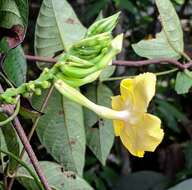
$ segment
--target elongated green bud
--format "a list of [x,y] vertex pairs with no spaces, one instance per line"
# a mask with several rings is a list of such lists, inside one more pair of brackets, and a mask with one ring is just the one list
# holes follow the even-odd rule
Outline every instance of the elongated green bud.
[[88,37],[92,36],[106,32],[110,32],[110,34],[115,27],[117,23],[120,13],[120,12],[117,13],[109,17],[102,19],[99,20],[92,24],[88,29],[86,36]]
[[79,68],[67,65],[61,65],[60,69],[64,75],[68,76],[69,77],[79,78],[83,78],[92,73],[96,71],[96,68],[94,66],[89,68]]
[[102,42],[111,40],[112,38],[111,33],[107,32],[105,33],[100,34],[90,37],[86,38],[78,42],[71,47],[71,49],[76,48],[81,48],[83,46],[87,47],[90,46],[90,47],[101,44]]
[[95,72],[85,77],[80,79],[66,76],[60,73],[58,73],[56,77],[55,77],[57,81],[59,79],[63,81],[69,85],[73,87],[79,87],[92,82],[96,80],[99,76],[101,72],[102,71],[98,71],[96,72]]

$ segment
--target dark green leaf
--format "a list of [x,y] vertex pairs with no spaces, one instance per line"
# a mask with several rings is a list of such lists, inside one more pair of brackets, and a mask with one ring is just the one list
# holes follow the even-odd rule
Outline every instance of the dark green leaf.
[[[14,129],[11,124],[4,125],[6,126],[1,127],[0,132],[0,141],[1,147],[3,150],[7,150],[15,155],[19,157],[20,152],[21,144]],[[17,165],[17,162],[13,159],[11,157],[8,163],[8,168],[10,173],[12,173],[15,169]],[[3,120],[6,118],[5,117],[1,115],[0,117],[2,121]],[[1,160],[4,157],[2,153],[1,154]],[[3,160],[2,161],[3,163]]]
[[5,52],[7,52],[9,48],[13,48],[17,46],[20,42],[22,42],[25,35],[26,27],[27,29],[28,15],[28,0],[0,0],[0,19],[1,17],[0,24],[0,28],[3,32],[0,35],[0,53]]
[[14,84],[14,85],[18,86],[25,82],[26,82],[27,66],[26,59],[25,59],[23,50],[21,46],[16,47],[18,48],[13,49],[8,52],[4,61],[3,66],[4,71],[6,74],[9,80],[13,82]]
[[159,100],[158,102],[157,100],[158,104],[157,109],[159,113],[161,118],[165,121],[166,125],[175,132],[180,132],[180,130],[177,126],[179,121],[182,121],[186,119],[186,116],[177,108],[169,103],[164,101]]

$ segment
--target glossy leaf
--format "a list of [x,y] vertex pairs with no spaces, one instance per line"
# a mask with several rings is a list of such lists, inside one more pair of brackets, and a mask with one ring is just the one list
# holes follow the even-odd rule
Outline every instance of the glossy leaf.
[[[88,125],[86,125],[87,141],[88,146],[102,164],[105,165],[106,160],[111,149],[113,144],[114,138],[114,134],[112,122],[111,120],[101,119],[102,118],[97,118],[98,126],[98,128],[90,125],[91,123],[92,125],[96,123],[96,116],[93,112],[86,110],[85,115],[89,113],[89,118],[92,118],[92,120],[88,122],[84,122]],[[111,90],[106,86],[103,84],[99,84],[98,87],[93,89],[92,87],[88,88],[88,94],[86,95],[90,96],[91,95],[90,99],[95,100],[96,100],[97,104],[110,107],[111,105],[111,97],[113,94]],[[92,90],[92,94],[91,92],[90,94],[89,90]]]
[[[55,190],[93,190],[91,186],[84,180],[78,176],[78,175],[73,172],[69,171],[64,171],[63,167],[55,163],[46,161],[42,161],[41,163],[40,161],[40,165],[43,170],[46,177],[50,186]],[[38,190],[37,186],[36,185],[31,177],[23,168],[20,168],[17,174],[17,178],[22,185],[28,190]]]
[[[85,149],[85,135],[83,117],[82,107],[77,104],[72,102],[68,100],[62,96],[56,91],[54,91],[51,96],[44,115],[40,119],[38,123],[37,129],[37,133],[41,142],[45,147],[49,153],[53,156],[53,158],[64,166],[65,170],[68,170],[76,172],[80,175],[82,175],[84,165]],[[42,96],[38,97],[34,96],[32,102],[35,107],[39,109],[43,101],[46,96],[46,92]]]
[[[35,49],[36,55],[43,56],[53,57],[57,53],[63,51],[67,51],[72,44],[82,38],[86,32],[86,28],[81,24],[74,11],[70,5],[66,0],[44,0],[41,7],[37,21],[35,35]],[[41,69],[42,68],[49,65],[46,63],[39,62],[38,65]]]
[[0,0],[0,19],[1,17],[0,24],[0,30],[2,31],[0,34],[0,53],[6,52],[11,48],[13,48],[23,41],[25,34],[27,26],[28,18],[28,0]]
[[27,66],[26,59],[25,59],[23,50],[21,46],[18,46],[17,48],[10,50],[7,54],[3,64],[3,69],[7,76],[10,81],[16,86],[18,86],[25,82],[26,82]]
[[134,50],[139,56],[144,57],[151,59],[156,58],[174,58],[179,59],[184,49],[183,38],[183,32],[182,30],[180,21],[174,8],[170,1],[171,0],[156,0],[156,2],[160,15],[160,19],[162,26],[162,30],[158,35],[157,33],[156,38],[148,40],[143,40],[136,44],[132,45],[132,46]]

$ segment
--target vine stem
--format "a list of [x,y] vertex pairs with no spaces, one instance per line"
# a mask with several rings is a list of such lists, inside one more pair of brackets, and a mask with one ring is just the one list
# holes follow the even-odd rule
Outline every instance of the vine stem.
[[[40,166],[36,156],[29,142],[21,124],[18,118],[19,117],[15,117],[15,119],[13,121],[13,127],[15,128],[16,132],[20,139],[22,143],[24,148],[27,153],[32,164],[41,182],[45,189],[46,190],[52,190],[49,185],[47,180]],[[8,105],[7,108],[7,112],[8,110],[9,114],[12,114],[13,110],[11,106]],[[0,92],[3,92],[3,89],[1,85],[0,86]]]
[[40,166],[36,156],[31,146],[23,129],[17,117],[13,120],[13,125],[23,145],[25,150],[27,153],[34,168],[36,172],[39,177],[39,178],[45,189],[46,190],[52,190],[49,185],[47,180]]
[[[175,66],[182,70],[187,69],[192,67],[192,62],[188,58],[189,62],[185,64],[183,64],[175,59],[167,58],[160,58],[158,59],[154,59],[146,60],[136,61],[118,60],[113,61],[113,65],[121,66],[134,67],[139,67],[148,65],[153,64],[170,64]],[[32,61],[46,62],[51,63],[56,63],[57,61],[57,59],[53,58],[37,56],[27,55],[25,55],[26,59]]]
[[[49,90],[45,99],[41,106],[40,111],[41,112],[43,112],[46,107],[48,103],[48,101],[53,91],[54,87],[53,85],[52,85]],[[37,127],[38,122],[40,118],[40,116],[36,117],[36,118],[30,131],[28,135],[28,141],[30,142],[31,139]],[[11,179],[9,183],[8,190],[11,190],[15,179],[15,177],[11,178]],[[23,148],[20,155],[20,158],[21,160],[25,152],[25,148]],[[17,171],[17,167],[16,169],[15,173]]]

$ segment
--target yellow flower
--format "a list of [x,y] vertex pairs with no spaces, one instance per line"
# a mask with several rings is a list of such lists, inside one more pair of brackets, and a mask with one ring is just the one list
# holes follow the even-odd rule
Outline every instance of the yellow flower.
[[146,113],[149,104],[155,93],[156,77],[153,73],[145,73],[138,76],[132,79],[128,79],[122,80],[120,87],[121,95],[112,97],[112,109],[119,111],[123,111],[127,110],[129,117],[120,120],[118,119],[113,120],[115,132],[115,135],[120,137],[121,140],[124,145],[129,151],[132,154],[139,157],[143,157],[146,150],[147,151],[154,151],[158,145],[159,145],[163,138],[164,134],[163,130],[160,128],[161,122],[159,118],[153,115]]
[[132,154],[139,157],[143,157],[146,150],[147,151],[154,151],[163,139],[164,133],[161,128],[161,122],[159,118],[153,115],[146,113],[149,104],[155,93],[156,77],[153,73],[146,73],[138,76],[133,79],[126,79],[121,82],[120,91],[121,89],[121,95],[112,98],[112,109],[96,104],[88,99],[83,95],[76,89],[70,86],[63,81],[59,80],[55,81],[55,86],[58,91],[65,96],[73,101],[86,107],[93,111],[101,117],[108,119],[112,119],[114,123],[115,135],[120,137],[122,142],[125,146],[130,152]]

